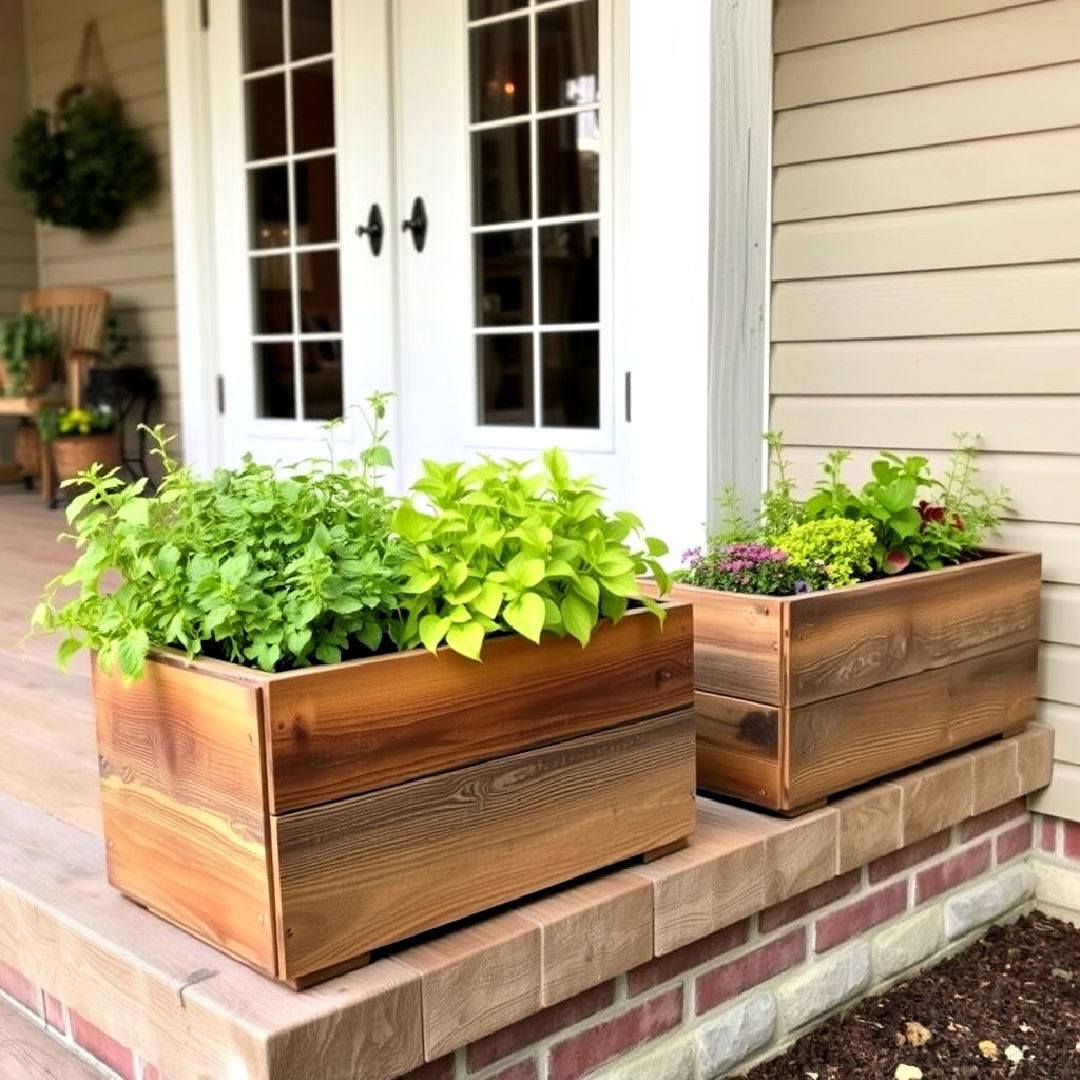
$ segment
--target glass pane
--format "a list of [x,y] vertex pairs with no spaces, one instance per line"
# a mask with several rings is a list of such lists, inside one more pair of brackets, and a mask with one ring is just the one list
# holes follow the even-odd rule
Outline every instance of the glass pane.
[[297,258],[300,322],[300,332],[305,333],[321,333],[340,332],[341,325],[338,251],[332,250],[299,254]]
[[304,413],[306,419],[325,420],[334,419],[343,415],[341,341],[308,341],[301,344],[302,373],[304,392]]
[[284,58],[282,0],[246,0],[243,7],[245,70],[249,71],[281,64]]
[[292,332],[291,274],[290,258],[287,254],[252,258],[253,325],[255,334],[283,334]]
[[542,217],[599,211],[599,173],[600,145],[598,111],[591,111],[538,121],[538,154],[539,212]]
[[506,13],[524,7],[528,0],[469,0],[469,19],[474,20]]
[[541,12],[536,15],[537,55],[538,111],[597,102],[599,89],[598,17],[596,0],[582,2]]
[[296,415],[295,376],[293,361],[293,346],[291,342],[255,343],[256,385],[256,403],[257,415],[264,418],[282,418],[293,419]]
[[293,85],[293,132],[294,152],[300,153],[334,146],[334,104],[333,65],[330,61],[296,69],[292,73]]
[[297,60],[312,56],[328,54],[332,51],[332,12],[330,0],[290,0],[291,60]]
[[600,427],[599,412],[599,331],[576,331],[572,332],[551,332],[542,334],[542,422],[546,427],[596,428]]
[[514,18],[509,20],[470,29],[470,64],[469,73],[472,100],[471,117],[474,122],[499,119],[529,112],[528,22],[526,18]]
[[287,168],[283,164],[250,170],[249,179],[251,218],[250,247],[255,248],[286,247],[290,241],[287,186],[288,182]]
[[541,322],[548,324],[599,322],[599,222],[587,222],[546,227],[539,230],[540,261],[540,290]]
[[248,134],[248,159],[253,160],[281,156],[286,153],[285,88],[284,75],[278,74],[250,80],[246,83]]
[[476,324],[484,326],[513,325],[532,322],[532,254],[531,232],[528,228],[501,232],[483,233],[474,237],[476,294]]
[[476,336],[480,396],[480,424],[524,426],[534,426],[532,335],[497,334]]
[[474,209],[474,224],[492,224],[500,222],[531,218],[531,193],[528,125],[516,124],[472,134],[472,166]]
[[295,183],[297,244],[333,242],[337,239],[336,159],[333,155],[301,161],[295,164]]

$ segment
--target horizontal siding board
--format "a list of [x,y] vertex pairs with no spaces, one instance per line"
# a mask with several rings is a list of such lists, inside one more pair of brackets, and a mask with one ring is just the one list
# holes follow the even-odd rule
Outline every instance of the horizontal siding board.
[[1011,8],[947,22],[895,31],[887,34],[830,44],[777,56],[775,68],[774,100],[777,110],[1016,71],[1080,59],[1080,6],[1073,0],[1048,0],[1041,4]]
[[1080,259],[1080,192],[1057,195],[893,212],[779,225],[775,230],[772,265],[774,280],[863,275],[937,269],[998,266]]
[[[1075,765],[1080,764],[1080,706],[1051,702],[1042,702],[1039,708],[1039,720],[1052,726],[1055,732],[1055,742],[1054,753],[1057,761],[1070,763]],[[1080,801],[1075,808],[1077,815],[1080,815]]]
[[1073,585],[1049,584],[1044,587],[1042,617],[1042,636],[1045,641],[1060,644],[1080,646],[1080,588]]
[[779,283],[773,289],[773,341],[816,341],[984,333],[1005,333],[1080,329],[1080,262],[1015,267],[944,271]]
[[777,168],[773,193],[775,222],[781,222],[1073,191],[1080,187],[1080,128],[994,138]]
[[1003,523],[1000,537],[1002,545],[1019,550],[1036,550],[1042,554],[1042,572],[1045,581],[1080,585],[1080,558],[1076,557],[1080,549],[1080,525],[1059,524],[1030,520],[1026,521],[1010,521]]
[[1030,807],[1037,812],[1073,820],[1080,820],[1080,766],[1058,760],[1056,764],[1052,781],[1049,787],[1033,795],[1029,803]]
[[78,254],[72,253],[59,257],[46,246],[42,248],[50,264],[50,273],[64,276],[72,282],[94,282],[107,288],[116,283],[125,283],[170,278],[174,272],[174,260],[171,246],[161,246],[147,250],[128,250],[125,244],[124,250],[110,252],[104,259],[98,251],[86,250]]
[[[1076,460],[1063,455],[985,453],[980,455],[981,482],[988,488],[1007,487],[1013,503],[1009,518],[1065,525],[1080,525],[1080,484],[1076,483]],[[792,464],[792,475],[804,495],[821,475],[819,464],[825,454],[824,446],[805,447],[791,443],[787,452]],[[862,483],[862,477],[868,476],[869,465],[875,454],[874,450],[855,448],[845,473],[852,482]],[[940,450],[927,453],[938,473],[945,467],[948,454]],[[821,441],[829,446],[844,445],[826,436]],[[878,441],[875,450],[883,444]]]
[[1066,645],[1052,644],[1045,644],[1040,651],[1039,694],[1043,699],[1068,704],[1080,703],[1080,648]]
[[978,79],[777,112],[774,131],[774,165],[872,153],[1080,125],[1080,62]]
[[935,449],[947,451],[956,444],[954,432],[963,431],[979,435],[982,451],[1051,454],[1080,454],[1080,396],[1053,395],[1037,397],[980,396],[967,398],[907,396],[854,397],[775,397],[771,422],[793,444],[805,445],[879,447],[909,450]]
[[970,396],[975,389],[979,394],[1024,395],[1034,393],[1080,394],[1080,332],[1065,332],[830,342],[780,343],[772,347],[771,386],[776,395],[869,395],[922,394]]
[[1033,0],[776,0],[774,23],[774,49],[779,52],[893,31],[1025,4]]

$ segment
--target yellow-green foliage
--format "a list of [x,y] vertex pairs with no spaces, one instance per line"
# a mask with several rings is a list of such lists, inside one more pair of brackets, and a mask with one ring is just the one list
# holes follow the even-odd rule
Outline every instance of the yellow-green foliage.
[[834,517],[805,522],[792,527],[772,541],[775,546],[787,552],[791,567],[805,574],[806,580],[817,587],[824,585],[831,588],[846,586],[866,576],[870,569],[875,540],[874,530],[869,521]]

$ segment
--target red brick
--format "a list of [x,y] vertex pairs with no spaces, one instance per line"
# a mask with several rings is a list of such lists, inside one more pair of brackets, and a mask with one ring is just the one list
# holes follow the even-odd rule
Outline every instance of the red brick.
[[699,1015],[790,968],[804,959],[806,952],[806,932],[804,927],[800,927],[736,959],[705,972],[697,978],[695,986],[696,995],[695,1010]]
[[64,1004],[48,993],[43,991],[44,1011],[45,1019],[48,1025],[60,1033],[67,1034],[67,1023]]
[[538,1068],[535,1060],[531,1058],[511,1065],[488,1078],[488,1080],[537,1080],[538,1074]]
[[991,843],[989,839],[979,844],[919,873],[916,880],[916,903],[922,903],[988,870],[991,862]]
[[538,1041],[588,1017],[611,1005],[614,1000],[614,981],[609,981],[541,1011],[479,1040],[468,1047],[466,1056],[469,1071],[476,1071],[514,1054]]
[[142,1080],[161,1080],[159,1072],[155,1066],[147,1063],[143,1063],[142,1068]]
[[86,1020],[73,1009],[68,1009],[72,1036],[75,1042],[99,1061],[111,1068],[126,1080],[135,1080],[135,1069],[132,1051]]
[[40,1016],[42,1011],[41,1004],[41,992],[31,981],[14,968],[0,960],[0,989],[29,1010]]
[[1080,860],[1080,824],[1070,821],[1064,821],[1064,843],[1063,847],[1065,856],[1071,859]]
[[744,920],[631,970],[626,976],[629,995],[634,997],[745,943],[749,934],[749,920]]
[[960,840],[965,843],[986,832],[999,827],[1009,821],[1026,813],[1026,802],[1025,798],[1018,798],[965,821],[960,824]]
[[1043,851],[1052,853],[1056,851],[1057,843],[1057,819],[1050,817],[1044,817],[1041,822],[1040,837],[1040,846]]
[[873,861],[868,865],[869,884],[876,884],[944,852],[949,844],[949,830],[946,829]]
[[860,871],[856,869],[832,879],[762,911],[758,916],[759,931],[764,934],[771,932],[848,895],[858,887],[860,880]]
[[908,883],[905,879],[859,899],[843,908],[833,911],[818,920],[815,929],[815,951],[819,953],[829,950],[854,936],[882,923],[906,910]]
[[1032,845],[1032,824],[1029,820],[1018,824],[1002,832],[997,838],[996,845],[998,863],[1003,863],[1030,849]]
[[682,986],[676,986],[562,1041],[550,1048],[548,1059],[548,1080],[576,1080],[611,1060],[675,1028],[681,1023],[683,1008]]

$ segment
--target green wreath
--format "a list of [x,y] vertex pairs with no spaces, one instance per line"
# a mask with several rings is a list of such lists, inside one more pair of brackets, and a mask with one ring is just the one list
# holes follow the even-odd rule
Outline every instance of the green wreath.
[[60,97],[55,115],[38,108],[26,117],[14,135],[9,166],[13,186],[22,193],[31,212],[43,222],[90,231],[107,231],[117,227],[131,207],[147,201],[159,187],[156,160],[139,132],[127,124],[120,102],[109,90],[74,90]]

